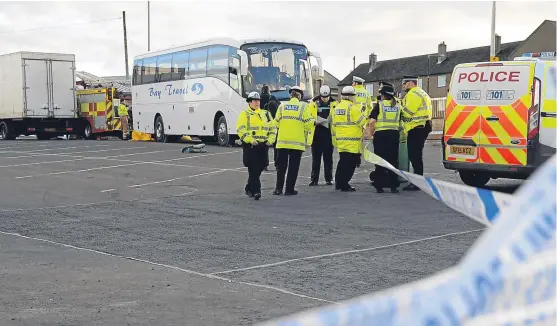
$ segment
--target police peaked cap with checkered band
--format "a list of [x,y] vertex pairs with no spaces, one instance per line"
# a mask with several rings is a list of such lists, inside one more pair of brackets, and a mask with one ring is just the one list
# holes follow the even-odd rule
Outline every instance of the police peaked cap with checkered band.
[[393,87],[395,86],[391,83],[384,81],[380,81],[379,85],[380,89],[382,86],[389,86]]
[[290,88],[289,93],[292,93],[294,91],[299,93],[303,98],[303,90],[298,86],[294,86]]
[[381,94],[385,94],[389,95],[394,96],[395,92],[393,85],[388,84],[383,84],[379,90],[380,95]]
[[254,92],[249,93],[249,94],[246,100],[248,103],[252,101],[253,100],[260,100],[260,95],[259,93],[254,91]]
[[402,82],[404,83],[410,81],[417,82],[418,78],[417,76],[403,76]]

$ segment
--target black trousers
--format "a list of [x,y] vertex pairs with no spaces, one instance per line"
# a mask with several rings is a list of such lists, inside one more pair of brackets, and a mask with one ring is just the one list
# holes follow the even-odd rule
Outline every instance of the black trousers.
[[246,144],[243,144],[243,160],[244,166],[248,167],[248,176],[247,185],[245,186],[245,190],[254,194],[261,192],[261,185],[260,178],[261,174],[265,167],[266,154],[268,150],[267,146],[264,144],[259,144],[255,146]]
[[[272,147],[273,148],[274,156],[273,154],[274,161],[274,165],[276,169],[277,163],[276,165],[277,153],[276,145],[274,143]],[[268,167],[269,165],[270,160],[269,159],[269,150],[268,148],[266,154],[265,167]]]
[[[333,152],[334,148],[332,144],[332,140],[330,132],[325,128],[317,126],[315,132],[311,148],[312,154],[312,162],[311,181],[318,182],[320,174],[321,163],[321,159],[323,159],[324,167],[324,177],[326,182],[332,181],[333,157]],[[322,128],[327,130],[321,130],[317,128]]]
[[344,152],[339,152],[339,159],[336,170],[335,179],[336,188],[341,190],[350,188],[349,182],[353,176],[355,171],[356,167],[360,160],[360,154]]
[[[277,165],[277,173],[276,190],[283,190],[286,176],[286,184],[285,192],[293,192],[295,187],[298,175],[299,168],[303,151],[301,150],[279,148],[277,151],[278,156],[276,161]],[[288,176],[285,175],[288,169]]]
[[[373,139],[374,153],[384,159],[396,168],[398,168],[399,144],[400,135],[398,130],[386,130],[375,132]],[[386,188],[397,188],[400,184],[398,179],[398,175],[383,167],[376,165],[373,186],[379,189]]]
[[414,174],[423,175],[423,150],[424,146],[429,134],[432,130],[431,120],[429,121],[423,126],[418,127],[411,129],[408,133],[407,141],[408,151],[408,158],[412,165]]

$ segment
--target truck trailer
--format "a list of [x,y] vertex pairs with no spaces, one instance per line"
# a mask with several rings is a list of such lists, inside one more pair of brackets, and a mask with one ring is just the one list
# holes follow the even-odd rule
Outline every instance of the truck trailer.
[[83,130],[83,119],[79,118],[76,98],[75,55],[71,54],[27,52],[18,52],[0,56],[0,138],[11,141],[21,135],[36,135],[39,141],[66,134],[81,134]]

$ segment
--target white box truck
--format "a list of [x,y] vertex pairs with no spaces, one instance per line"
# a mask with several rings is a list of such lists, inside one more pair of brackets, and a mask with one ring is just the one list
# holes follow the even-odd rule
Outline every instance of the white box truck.
[[69,54],[25,52],[0,55],[0,138],[7,140],[12,140],[21,135],[36,135],[39,140],[49,139],[55,136],[79,132],[81,121],[78,115],[76,99],[75,55]]

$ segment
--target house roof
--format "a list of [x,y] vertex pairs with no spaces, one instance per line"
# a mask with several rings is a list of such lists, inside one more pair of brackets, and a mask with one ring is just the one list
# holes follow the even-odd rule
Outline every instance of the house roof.
[[329,87],[334,88],[336,88],[340,80],[327,71],[325,69],[324,74],[325,72],[324,80],[324,84],[329,85]]
[[[382,61],[378,61],[371,73],[369,71],[370,63],[362,63],[339,83],[339,86],[348,85],[352,83],[352,77],[355,75],[364,78],[366,82],[374,82],[384,80],[389,80],[400,79],[405,75],[428,76],[428,59],[429,61],[429,75],[445,74],[452,73],[455,66],[461,63],[489,61],[490,51],[490,46],[479,47],[452,51],[447,51],[447,58],[441,63],[437,64],[437,53],[428,54]],[[500,50],[497,55],[504,61],[523,43],[523,41],[501,44]]]

